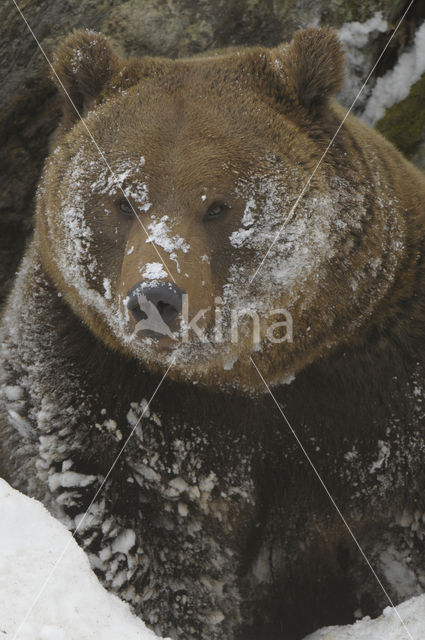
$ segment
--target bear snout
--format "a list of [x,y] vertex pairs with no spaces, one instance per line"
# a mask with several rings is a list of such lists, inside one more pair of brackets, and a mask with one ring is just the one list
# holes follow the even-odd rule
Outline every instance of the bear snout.
[[170,326],[182,310],[182,302],[183,292],[174,284],[170,282],[151,283],[141,282],[135,285],[127,294],[127,307],[132,314],[137,324],[143,320],[143,329],[149,331],[149,333],[168,334]]

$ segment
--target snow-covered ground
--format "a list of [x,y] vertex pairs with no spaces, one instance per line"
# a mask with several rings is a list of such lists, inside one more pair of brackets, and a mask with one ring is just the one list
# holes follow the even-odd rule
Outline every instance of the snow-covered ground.
[[[308,636],[305,640],[425,640],[425,595],[421,595],[403,603],[397,607],[397,612],[389,606],[378,619],[372,620],[365,618],[350,626],[338,627],[328,627]],[[404,625],[400,622],[400,617],[403,621]]]
[[[159,640],[130,610],[128,606],[104,590],[91,571],[87,558],[66,529],[50,515],[40,503],[19,493],[0,478],[0,637],[9,640],[106,640]],[[425,640],[425,596],[419,596],[399,606],[398,611],[405,624],[405,629],[393,609],[389,608],[376,620],[365,619],[347,627],[334,627],[319,631],[310,636],[305,640]],[[51,576],[36,602],[35,600],[48,576]]]
[[[126,604],[104,590],[91,570],[87,558],[66,529],[50,515],[40,503],[14,490],[4,481],[0,479],[0,637],[9,640],[120,640],[153,640],[157,638],[139,619],[134,616]],[[50,579],[29,613],[37,595],[51,573]],[[56,568],[52,570],[63,552],[62,558]]]

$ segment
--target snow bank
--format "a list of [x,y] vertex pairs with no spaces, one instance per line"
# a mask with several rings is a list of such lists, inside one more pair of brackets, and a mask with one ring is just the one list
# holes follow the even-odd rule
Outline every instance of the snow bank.
[[[363,84],[376,61],[378,53],[375,45],[377,33],[385,33],[390,27],[381,12],[377,12],[368,20],[363,23],[357,22],[346,23],[339,29],[338,34],[346,52],[345,69],[345,83],[338,95],[338,100],[347,108],[352,105],[353,100],[357,97],[354,112],[367,124],[373,127],[385,114],[386,109],[406,98],[409,94],[411,88],[425,72],[425,22],[417,29],[413,45],[399,57],[394,67],[375,81],[374,77],[370,78],[364,87]],[[358,97],[361,87],[362,91]]]
[[383,615],[372,621],[367,617],[350,626],[338,627],[328,627],[308,636],[305,640],[425,640],[425,594],[414,598],[398,606],[397,610],[404,623],[402,624],[394,609],[389,607],[384,610]]
[[414,44],[411,48],[400,56],[394,68],[389,71],[382,77],[378,79],[371,95],[368,101],[364,112],[360,118],[373,127],[385,114],[385,110],[408,96],[411,88],[420,78],[425,71],[425,21],[416,32]]
[[[357,21],[345,23],[339,30],[338,34],[346,52],[345,63],[345,80],[344,85],[338,96],[339,101],[348,108],[352,106],[353,100],[358,97],[354,108],[354,113],[362,111],[372,90],[374,80],[372,77],[364,88],[363,84],[376,59],[376,51],[373,44],[376,39],[377,34],[386,32],[388,25],[381,12],[377,12],[369,19],[363,23]],[[358,95],[362,87],[362,93]]]
[[[17,492],[0,478],[0,638],[13,640],[103,640],[154,640],[158,637],[146,628],[144,624],[131,613],[129,606],[103,589],[92,572],[85,554],[62,525],[52,517],[40,503]],[[46,578],[67,545],[67,550],[18,635],[16,634],[27,614]]]
[[[66,529],[50,515],[41,504],[11,488],[6,482],[0,478],[0,637],[11,640],[108,640],[158,640],[154,633],[148,630],[140,620],[134,616],[126,604],[104,590],[90,569],[87,558]],[[425,640],[425,595],[412,599],[400,605],[398,611],[410,633],[410,637],[392,608],[388,607],[380,618],[373,620],[366,618],[351,626],[326,628],[312,634],[304,640]],[[46,578],[67,545],[67,550],[18,635],[16,634]]]

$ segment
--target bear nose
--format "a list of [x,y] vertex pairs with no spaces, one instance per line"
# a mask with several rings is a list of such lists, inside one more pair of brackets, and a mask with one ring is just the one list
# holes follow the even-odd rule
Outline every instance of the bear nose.
[[133,287],[127,294],[127,307],[131,312],[136,322],[147,318],[147,314],[141,307],[141,301],[147,301],[154,305],[160,315],[162,320],[169,326],[179,314],[182,309],[182,293],[175,284],[168,282],[164,282],[153,284],[140,282]]

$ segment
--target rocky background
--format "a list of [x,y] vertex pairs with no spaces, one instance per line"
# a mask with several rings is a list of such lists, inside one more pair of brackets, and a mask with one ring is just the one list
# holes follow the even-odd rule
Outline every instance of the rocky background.
[[[16,0],[34,34],[50,59],[57,43],[74,27],[92,28],[107,34],[119,52],[129,55],[157,54],[178,57],[225,46],[262,44],[272,46],[289,39],[297,29],[310,25],[328,24],[338,29],[347,49],[347,82],[339,99],[349,107],[393,33],[396,24],[410,3],[403,0],[43,0]],[[6,0],[0,11],[0,304],[6,295],[31,230],[34,193],[52,133],[59,118],[58,95],[49,79],[47,62],[12,0]],[[425,170],[425,3],[421,0],[415,1],[379,63],[353,110],[389,138],[412,160]]]

